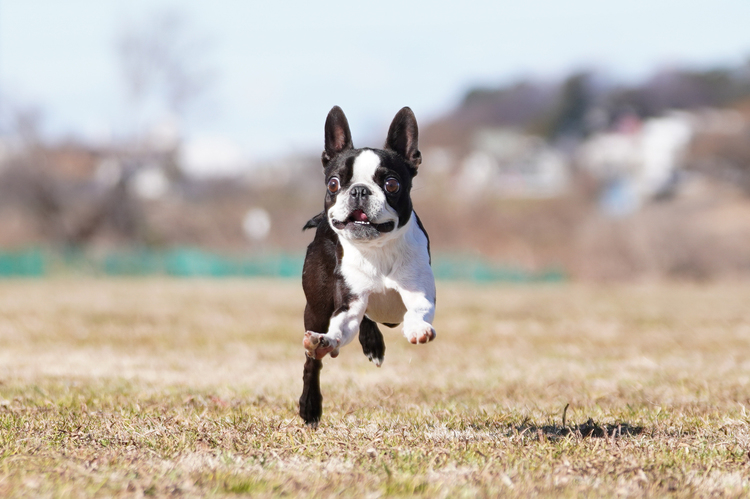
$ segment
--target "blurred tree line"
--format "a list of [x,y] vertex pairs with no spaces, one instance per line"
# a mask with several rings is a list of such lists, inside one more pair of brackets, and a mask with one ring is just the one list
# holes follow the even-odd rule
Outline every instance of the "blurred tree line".
[[[662,69],[641,83],[626,85],[617,83],[597,71],[581,71],[573,73],[561,81],[541,81],[529,79],[493,88],[472,88],[453,112],[430,124],[423,133],[428,145],[452,148],[464,155],[472,146],[471,140],[475,131],[482,128],[509,127],[542,137],[561,148],[571,150],[573,146],[596,132],[611,130],[629,119],[636,122],[663,115],[671,110],[734,109],[750,120],[750,60],[738,67],[721,67],[703,70],[693,69]],[[750,195],[750,127],[745,132],[731,136],[699,134],[695,137],[685,169],[739,185]]]
[[669,110],[678,109],[686,110],[707,107],[728,107],[750,98],[750,61],[738,68],[716,68],[707,70],[667,69],[659,71],[642,83],[631,85],[617,84],[596,71],[582,71],[572,74],[560,82],[526,80],[494,88],[476,88],[469,90],[460,105],[450,114],[432,125],[433,130],[444,132],[432,138],[438,142],[459,142],[467,136],[465,131],[482,127],[515,127],[554,140],[564,137],[582,138],[596,130],[609,127],[625,114],[632,114],[642,119],[658,116]]
[[[678,110],[729,109],[745,118],[739,134],[703,133],[694,137],[684,168],[750,193],[750,63],[734,68],[661,70],[639,84],[621,85],[594,71],[578,71],[558,81],[526,80],[493,88],[473,88],[450,114],[420,127],[420,146],[427,160],[413,198],[437,248],[445,252],[478,254],[535,271],[555,266],[584,279],[625,279],[644,274],[704,278],[750,270],[750,221],[748,196],[713,190],[703,197],[686,197],[650,203],[627,219],[608,219],[599,212],[594,181],[577,171],[568,194],[547,198],[505,199],[463,195],[455,180],[462,161],[473,148],[473,138],[480,128],[509,128],[541,137],[573,159],[577,145],[593,135]],[[0,159],[0,248],[46,245],[106,250],[126,246],[157,247],[194,246],[222,251],[273,250],[302,251],[310,237],[299,230],[307,219],[321,209],[321,193],[310,187],[321,183],[318,151],[306,156],[280,158],[235,178],[196,179],[180,173],[180,139],[154,141],[146,134],[134,133],[104,147],[78,142],[49,144],[39,132],[40,114],[32,109],[5,109],[0,125],[17,137],[12,151]],[[205,65],[192,62],[193,36],[180,37],[180,23],[169,17],[156,19],[148,28],[120,38],[117,48],[125,78],[128,100],[139,120],[147,123],[155,101],[175,114],[183,114],[198,103],[211,79]],[[266,241],[249,241],[242,229],[247,212],[258,207],[268,212],[271,228]],[[161,192],[140,189],[143,180],[154,180],[155,171],[163,175]],[[442,169],[433,149],[449,150]]]

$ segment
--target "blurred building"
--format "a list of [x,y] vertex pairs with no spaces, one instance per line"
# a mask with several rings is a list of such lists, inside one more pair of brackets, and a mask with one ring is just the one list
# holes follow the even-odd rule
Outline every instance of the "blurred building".
[[689,112],[673,112],[663,117],[633,122],[634,118],[627,117],[628,123],[611,131],[594,134],[580,146],[577,155],[578,164],[605,186],[601,200],[601,206],[609,214],[619,216],[626,215],[636,210],[647,200],[666,193],[675,187],[677,173],[683,166],[690,141],[694,133],[695,117]]
[[464,192],[483,193],[501,197],[553,197],[564,193],[570,183],[569,165],[563,153],[551,146],[540,137],[522,133],[510,128],[485,128],[474,132],[471,151],[461,162],[457,180],[459,186]]
[[604,186],[601,199],[601,207],[611,215],[622,216],[633,212],[649,200],[673,194],[675,190],[680,188],[679,175],[690,161],[693,153],[692,146],[696,138],[714,134],[729,136],[741,134],[745,126],[742,116],[734,110],[703,109],[694,111],[671,111],[663,116],[642,120],[627,115],[624,123],[616,124],[612,130],[595,134],[582,143],[577,152],[577,164]]

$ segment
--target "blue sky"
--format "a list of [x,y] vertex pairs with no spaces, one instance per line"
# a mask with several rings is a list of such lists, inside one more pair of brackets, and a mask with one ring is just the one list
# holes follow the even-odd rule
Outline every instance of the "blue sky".
[[132,115],[121,80],[114,45],[119,32],[166,10],[183,11],[190,32],[210,41],[203,52],[203,61],[215,69],[213,86],[183,123],[186,137],[224,137],[236,144],[250,160],[321,149],[324,116],[333,104],[341,105],[349,117],[356,145],[378,145],[393,115],[404,105],[410,105],[422,123],[452,108],[472,85],[496,85],[530,75],[554,79],[575,68],[594,67],[605,69],[616,78],[633,81],[647,76],[657,66],[738,64],[750,55],[750,2],[746,0],[716,0],[709,2],[662,0],[616,2],[587,0],[503,2],[466,0],[462,2],[385,0],[377,2],[330,1],[326,2],[293,1],[259,2],[232,0],[195,1],[151,0],[0,0],[0,94],[5,104],[38,106],[44,112],[46,132],[53,136],[70,135],[92,138],[128,129]]

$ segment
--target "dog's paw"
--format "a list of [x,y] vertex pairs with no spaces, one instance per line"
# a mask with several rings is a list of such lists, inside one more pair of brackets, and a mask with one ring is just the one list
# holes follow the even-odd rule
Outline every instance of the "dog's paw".
[[308,356],[313,359],[321,359],[330,352],[333,358],[334,357],[338,356],[340,340],[335,340],[326,335],[310,331],[306,331],[303,340],[303,346],[305,349]]
[[436,335],[435,329],[427,322],[420,322],[412,324],[405,323],[404,325],[403,334],[411,344],[426,343],[435,339]]
[[384,359],[382,356],[380,357],[371,354],[367,356],[370,361],[374,363],[377,367],[381,367],[383,363]]

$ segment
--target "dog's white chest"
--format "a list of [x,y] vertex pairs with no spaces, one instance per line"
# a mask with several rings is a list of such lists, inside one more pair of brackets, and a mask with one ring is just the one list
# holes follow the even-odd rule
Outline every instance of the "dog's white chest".
[[434,281],[430,267],[426,234],[418,227],[415,214],[398,236],[386,244],[365,248],[343,241],[343,255],[340,270],[351,293],[357,296],[367,296],[366,316],[377,323],[398,324],[404,321],[404,316],[407,310],[400,291],[405,289],[423,293],[434,297]]

